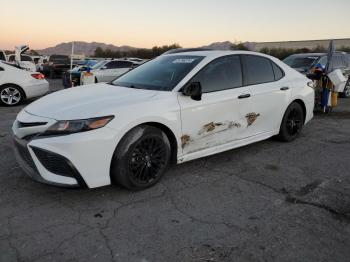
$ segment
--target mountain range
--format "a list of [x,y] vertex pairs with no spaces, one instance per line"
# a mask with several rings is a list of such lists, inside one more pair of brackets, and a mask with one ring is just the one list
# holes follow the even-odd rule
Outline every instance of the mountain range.
[[[80,55],[84,55],[89,56],[93,55],[97,47],[101,47],[103,49],[109,49],[113,51],[119,51],[123,52],[132,50],[138,48],[129,46],[117,46],[109,44],[94,42],[89,43],[89,42],[78,41],[74,43],[74,53]],[[46,55],[59,54],[66,55],[70,55],[72,50],[72,41],[67,43],[61,43],[53,47],[46,48],[41,50],[36,50],[39,54]],[[232,42],[228,41],[222,42],[216,42],[206,46],[202,46],[202,48],[206,48],[220,50],[229,50],[233,44]]]
[[[76,41],[78,42],[74,42],[74,53],[76,54],[89,56],[93,55],[97,47],[101,47],[103,49],[109,49],[113,51],[119,51],[123,52],[133,50],[131,49],[136,49],[135,47],[127,46],[117,46],[110,44],[101,43],[95,42],[91,42],[91,43],[80,41]],[[72,51],[72,42],[67,42],[69,43],[61,43],[53,47],[46,48],[41,50],[36,50],[39,54],[46,55],[58,54],[65,55],[70,55]]]

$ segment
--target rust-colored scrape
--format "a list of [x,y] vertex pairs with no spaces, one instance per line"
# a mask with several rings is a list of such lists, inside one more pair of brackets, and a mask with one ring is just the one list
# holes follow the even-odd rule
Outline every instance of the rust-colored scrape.
[[217,123],[211,122],[203,126],[202,131],[201,129],[200,133],[210,132],[214,130],[215,130],[216,127],[221,126],[224,124],[220,122]]
[[246,115],[247,123],[248,124],[247,127],[251,126],[256,120],[260,115],[261,114],[254,113],[250,113]]
[[183,148],[189,143],[191,139],[189,135],[184,135],[181,137],[181,141],[182,147]]
[[228,126],[228,129],[236,128],[240,128],[241,126],[241,124],[236,122],[230,122]]

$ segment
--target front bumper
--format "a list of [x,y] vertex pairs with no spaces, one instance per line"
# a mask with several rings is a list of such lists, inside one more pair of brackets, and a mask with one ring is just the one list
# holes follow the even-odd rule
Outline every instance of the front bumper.
[[[57,120],[35,116],[28,113],[23,110],[17,117],[17,119],[13,126],[14,140],[16,157],[18,162],[24,171],[32,178],[37,181],[48,184],[67,187],[83,187],[94,188],[111,184],[110,175],[110,168],[113,154],[119,139],[116,130],[106,127],[86,132],[73,134],[69,135],[44,137],[37,135],[43,132]],[[34,126],[25,124],[23,128],[23,122],[26,123],[42,124],[38,126]]]
[[[50,152],[36,148],[28,146],[28,141],[24,139],[20,139],[16,137],[13,138],[15,154],[17,161],[26,174],[34,180],[43,183],[56,186],[69,187],[76,188],[74,187],[88,188],[84,180],[76,169],[69,160],[52,152]],[[63,175],[56,175],[48,170],[54,171],[52,170],[65,169],[64,171],[67,172]],[[54,156],[62,161],[56,164],[56,168],[51,165],[56,163],[51,163]],[[46,160],[43,154],[46,153]],[[52,159],[50,162],[50,158]]]

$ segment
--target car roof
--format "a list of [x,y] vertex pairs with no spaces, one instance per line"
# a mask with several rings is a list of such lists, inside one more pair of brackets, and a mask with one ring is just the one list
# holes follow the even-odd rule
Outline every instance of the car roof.
[[297,54],[290,55],[292,56],[305,57],[315,56],[319,57],[324,56],[327,54],[325,53],[301,53]]
[[228,55],[243,54],[248,54],[262,56],[271,58],[271,56],[263,54],[264,53],[250,51],[236,50],[194,50],[196,51],[190,50],[186,50],[182,52],[169,53],[165,53],[164,55],[169,56],[188,55],[186,56],[199,56],[210,57],[214,58],[215,57],[219,57]]

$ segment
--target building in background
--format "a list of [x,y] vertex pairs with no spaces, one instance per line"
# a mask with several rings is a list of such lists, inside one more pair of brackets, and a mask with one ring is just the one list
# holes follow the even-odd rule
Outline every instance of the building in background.
[[[332,39],[327,39],[323,40],[312,40],[296,41],[292,41],[270,42],[265,42],[249,43],[253,50],[258,51],[259,51],[264,48],[268,48],[270,49],[274,48],[293,49],[299,49],[303,48],[312,49],[318,47],[328,48],[330,40]],[[343,39],[334,39],[334,43],[337,48],[344,47],[350,47],[350,38],[345,38]]]

